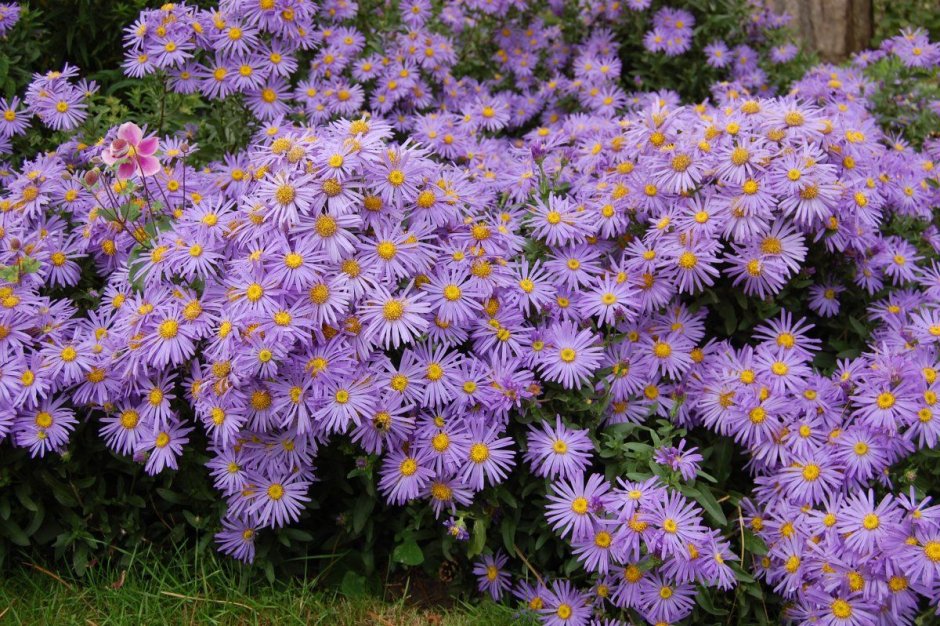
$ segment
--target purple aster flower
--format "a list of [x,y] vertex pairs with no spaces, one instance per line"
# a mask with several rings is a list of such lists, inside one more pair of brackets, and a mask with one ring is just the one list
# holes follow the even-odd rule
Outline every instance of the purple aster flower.
[[221,552],[246,563],[253,562],[255,554],[255,543],[257,527],[246,519],[238,517],[234,518],[228,516],[222,519],[223,529],[214,536]]
[[556,416],[556,422],[554,429],[548,421],[540,421],[541,430],[535,425],[530,426],[527,442],[527,451],[524,457],[536,475],[553,479],[557,477],[567,480],[584,471],[590,462],[594,447],[587,430],[572,430],[562,423],[560,416]]
[[681,556],[687,554],[689,543],[698,544],[703,540],[705,528],[702,524],[701,511],[694,503],[689,502],[680,494],[673,492],[659,500],[652,500],[650,510],[641,512],[641,519],[653,525],[657,530],[657,536],[650,541],[650,548],[665,558],[669,556]]
[[504,570],[509,558],[500,551],[493,555],[484,555],[474,564],[473,572],[478,578],[478,587],[480,591],[488,593],[495,601],[499,601],[502,597],[511,587],[511,578],[509,573]]
[[367,339],[378,339],[380,344],[388,348],[395,348],[404,343],[409,343],[423,332],[428,327],[428,320],[423,316],[430,313],[431,307],[422,300],[425,294],[419,292],[410,294],[407,290],[400,296],[394,296],[382,286],[377,286],[372,297],[362,308],[362,321],[367,327]]
[[509,471],[515,464],[514,458],[515,452],[509,448],[514,444],[512,438],[498,438],[498,429],[494,426],[486,427],[481,422],[476,422],[470,427],[468,455],[460,475],[461,480],[477,491],[482,490],[487,479],[490,484],[497,484],[506,479]]
[[552,493],[548,495],[549,504],[546,508],[546,517],[553,529],[562,537],[582,538],[592,534],[596,516],[604,510],[607,502],[606,495],[610,488],[609,484],[601,474],[590,474],[586,482],[582,473],[569,479],[556,480],[552,487]]
[[154,475],[166,468],[177,470],[177,459],[182,453],[182,447],[189,442],[188,434],[192,432],[193,428],[183,426],[182,422],[174,422],[161,429],[155,429],[138,439],[135,454],[149,453],[145,468],[148,474]]
[[383,462],[379,487],[390,503],[401,505],[418,497],[424,488],[434,475],[434,471],[431,467],[431,458],[429,453],[419,454],[407,453],[401,449],[387,455]]
[[588,382],[591,375],[600,365],[603,353],[603,349],[597,345],[597,337],[589,330],[578,330],[577,325],[570,321],[557,323],[549,329],[548,336],[549,347],[546,348],[541,360],[541,366],[545,379],[561,383],[566,389],[579,388]]
[[64,398],[48,400],[43,400],[36,408],[19,414],[13,424],[13,428],[18,446],[29,448],[32,457],[42,457],[49,451],[57,451],[63,448],[77,422],[72,411],[64,407]]
[[29,115],[24,111],[20,110],[20,99],[14,95],[9,101],[5,98],[0,99],[0,137],[4,137],[8,138],[17,135],[23,134],[29,126]]
[[689,481],[694,480],[699,470],[699,464],[703,459],[702,455],[697,453],[698,448],[696,447],[685,449],[686,439],[681,439],[677,447],[671,446],[664,446],[656,449],[654,455],[655,462],[669,467],[674,471],[678,471],[685,481]]
[[589,293],[585,294],[578,304],[581,315],[596,317],[599,324],[612,324],[620,320],[633,320],[637,306],[636,295],[625,278],[609,274],[598,280]]
[[706,57],[706,62],[710,67],[721,68],[727,67],[732,60],[732,56],[726,44],[722,41],[718,40],[707,45],[704,49]]
[[856,494],[846,501],[838,516],[839,520],[835,528],[846,537],[845,546],[859,554],[869,554],[880,545],[891,532],[892,527],[899,521],[899,511],[892,495],[888,495],[876,506],[873,492],[869,489],[868,492]]
[[571,626],[587,624],[592,614],[590,602],[586,595],[579,591],[567,580],[555,580],[546,592],[542,608],[537,611],[541,617],[541,622],[547,626]]
[[681,620],[691,613],[694,603],[695,587],[691,584],[676,584],[667,580],[658,574],[644,579],[640,584],[639,595],[639,602],[645,616],[651,623],[665,622],[669,623]]
[[295,476],[278,476],[269,479],[258,477],[257,484],[257,491],[250,504],[249,510],[262,526],[277,528],[298,520],[305,503],[311,499],[306,495],[309,489],[310,483]]
[[449,517],[443,524],[447,530],[448,534],[453,537],[458,541],[464,542],[469,540],[470,535],[462,519],[456,521],[453,517]]

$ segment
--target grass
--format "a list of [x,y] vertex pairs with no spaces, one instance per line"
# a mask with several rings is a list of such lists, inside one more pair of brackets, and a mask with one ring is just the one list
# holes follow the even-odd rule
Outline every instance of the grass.
[[272,583],[250,576],[236,565],[219,557],[195,557],[180,553],[168,558],[149,553],[132,558],[127,568],[120,571],[103,566],[89,569],[85,576],[78,578],[28,563],[12,568],[0,582],[0,624],[43,624],[97,626],[133,624],[202,625],[260,625],[323,624],[333,626],[437,626],[520,625],[512,609],[489,602],[471,605],[460,603],[449,609],[418,608],[409,604],[407,598],[384,600],[369,596],[344,596],[334,591],[318,589],[314,580],[294,579]]

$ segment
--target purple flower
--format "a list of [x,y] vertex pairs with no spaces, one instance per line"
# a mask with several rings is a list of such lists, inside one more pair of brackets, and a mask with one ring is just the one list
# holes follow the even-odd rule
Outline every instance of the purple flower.
[[568,580],[555,580],[546,592],[543,605],[539,612],[543,624],[550,626],[572,626],[578,624],[586,624],[591,615],[590,603],[585,595],[578,591]]
[[188,434],[194,429],[184,426],[179,422],[169,423],[165,428],[155,428],[149,433],[139,438],[135,450],[136,454],[148,453],[145,469],[148,474],[154,475],[166,468],[177,470],[177,459],[182,453],[183,446],[189,442]]
[[669,467],[674,471],[678,471],[685,481],[689,481],[694,480],[699,470],[699,464],[703,459],[702,455],[697,453],[698,448],[696,446],[685,450],[685,439],[681,439],[677,447],[669,446],[664,446],[656,449],[654,456],[654,460],[658,463]]
[[584,471],[589,464],[594,447],[587,430],[572,430],[563,424],[560,416],[556,416],[556,423],[554,429],[548,421],[540,421],[541,430],[533,424],[530,428],[527,443],[525,458],[535,474],[553,479],[560,477],[566,480]]
[[477,491],[483,489],[485,481],[495,484],[505,479],[509,471],[515,464],[514,458],[515,454],[510,448],[514,442],[509,438],[498,438],[498,433],[496,427],[486,427],[478,421],[471,424],[469,440],[468,455],[464,462],[463,468],[460,475],[461,480]]
[[480,591],[488,593],[494,600],[499,601],[505,592],[511,588],[511,577],[504,569],[509,558],[500,551],[494,555],[483,555],[474,566],[473,572],[478,578],[478,587]]
[[552,492],[548,497],[549,503],[547,507],[546,518],[562,538],[570,535],[575,539],[591,535],[593,529],[595,516],[605,508],[605,496],[611,487],[601,474],[590,474],[586,482],[583,474],[578,474],[570,479],[562,479],[553,483]]
[[263,525],[277,528],[296,521],[299,517],[304,503],[311,501],[307,494],[310,483],[296,477],[277,476],[272,478],[259,478],[255,493],[248,506],[248,511]]
[[601,361],[602,349],[596,345],[597,339],[590,330],[579,330],[573,322],[560,322],[550,329],[549,344],[540,362],[545,378],[560,383],[566,388],[578,388],[585,384],[594,370],[598,368]]

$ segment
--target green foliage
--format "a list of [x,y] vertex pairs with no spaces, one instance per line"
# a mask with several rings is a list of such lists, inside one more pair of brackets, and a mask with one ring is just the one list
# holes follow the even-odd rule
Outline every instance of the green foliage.
[[931,102],[940,100],[940,72],[935,68],[927,70],[906,67],[897,57],[892,55],[875,63],[867,69],[867,74],[879,87],[873,98],[879,121],[886,132],[896,136],[903,132],[904,138],[917,148],[921,147],[925,139],[940,137],[940,126],[937,114],[930,110],[929,106]]
[[[18,564],[0,587],[0,613],[7,624],[53,624],[65,626],[95,624],[123,625],[154,624],[180,625],[195,624],[239,625],[256,624],[370,626],[376,624],[394,624],[398,626],[475,626],[481,624],[492,626],[532,626],[532,620],[518,618],[511,609],[489,602],[470,605],[459,603],[443,608],[416,608],[404,600],[401,588],[392,585],[373,596],[346,584],[340,591],[322,591],[316,578],[297,578],[271,583],[249,575],[230,560],[210,554],[200,555],[191,551],[164,551],[144,548],[127,553],[125,562],[120,568],[106,563],[92,565],[82,577],[63,571],[54,574],[41,565],[30,563]],[[414,584],[407,591],[412,601],[424,600]]]
[[45,31],[45,38],[40,41],[43,67],[33,71],[43,71],[54,68],[59,69],[66,62],[77,64],[85,74],[100,79],[102,72],[116,77],[120,75],[120,66],[123,61],[122,39],[125,28],[132,24],[142,10],[160,4],[145,0],[33,0],[32,5],[39,15],[39,19]]
[[8,98],[18,93],[29,80],[32,72],[40,71],[39,67],[45,60],[45,48],[36,44],[37,41],[43,41],[50,35],[40,13],[27,6],[23,6],[19,21],[8,35],[0,39],[0,93]]
[[902,28],[917,27],[925,29],[929,33],[931,41],[936,41],[940,36],[940,14],[935,0],[874,0],[874,34],[872,47],[877,47],[883,40],[897,35]]

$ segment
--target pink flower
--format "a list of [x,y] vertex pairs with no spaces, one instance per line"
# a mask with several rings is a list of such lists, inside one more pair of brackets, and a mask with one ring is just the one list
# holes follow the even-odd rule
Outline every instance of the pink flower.
[[126,122],[118,128],[117,137],[102,153],[102,160],[109,166],[120,162],[117,172],[120,179],[127,179],[138,173],[144,176],[152,176],[160,170],[160,162],[154,155],[158,147],[159,141],[155,135],[143,139],[143,130],[132,122]]

